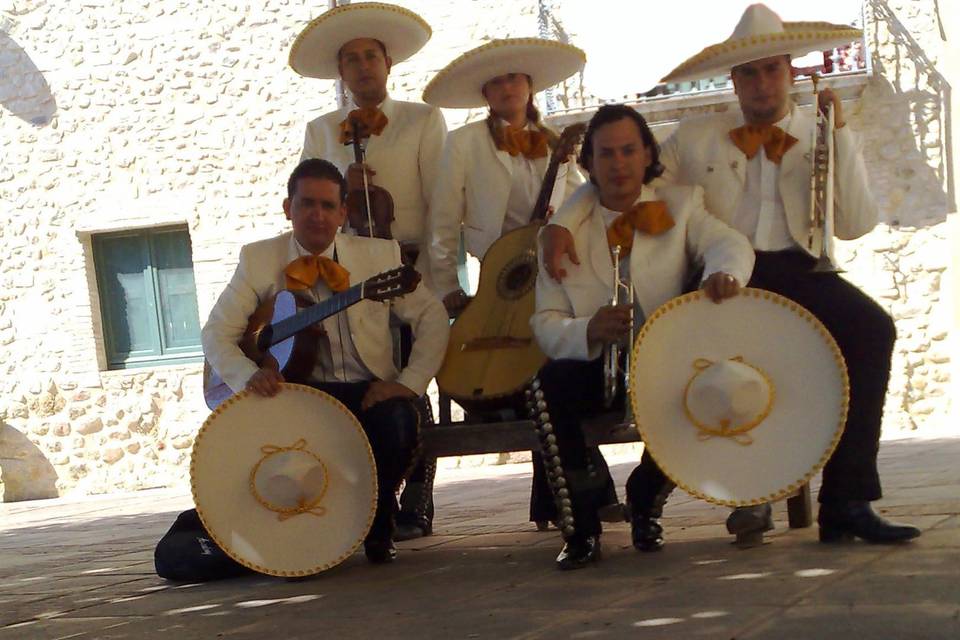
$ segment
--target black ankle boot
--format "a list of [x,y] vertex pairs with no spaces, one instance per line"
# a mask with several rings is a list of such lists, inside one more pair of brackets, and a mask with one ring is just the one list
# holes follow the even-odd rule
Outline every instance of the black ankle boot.
[[650,512],[646,513],[641,513],[631,517],[631,530],[632,544],[637,550],[646,552],[659,551],[664,546],[663,529],[658,517],[659,513],[655,515]]
[[561,551],[556,560],[557,567],[561,570],[570,570],[582,568],[593,562],[597,562],[601,556],[601,547],[599,535],[591,536],[581,539],[573,539],[566,541]]
[[871,543],[894,543],[906,541],[918,537],[922,531],[912,525],[891,523],[877,515],[872,509],[868,501],[847,501],[835,503],[822,503],[818,512],[819,540],[824,543],[847,541],[857,537]]
[[654,496],[651,504],[647,507],[641,504],[628,504],[627,509],[630,515],[632,545],[638,550],[646,552],[659,551],[664,545],[663,528],[660,521],[665,503],[675,485],[667,480],[661,487],[659,492]]

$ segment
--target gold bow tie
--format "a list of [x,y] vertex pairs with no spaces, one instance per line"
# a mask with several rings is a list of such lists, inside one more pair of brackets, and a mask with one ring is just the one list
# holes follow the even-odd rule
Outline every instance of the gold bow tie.
[[505,151],[512,156],[522,155],[526,158],[531,160],[547,156],[549,150],[547,136],[541,130],[529,130],[522,128],[502,127],[496,140],[498,149]]
[[341,144],[348,144],[353,142],[356,132],[360,138],[365,138],[371,135],[380,135],[388,123],[388,117],[377,107],[362,107],[351,111],[346,118],[339,124]]
[[729,134],[732,141],[746,156],[748,160],[753,158],[763,145],[766,156],[771,162],[779,164],[783,156],[798,140],[786,133],[780,128],[774,125],[745,125],[731,130]]
[[305,255],[294,260],[284,269],[287,289],[294,291],[309,289],[315,285],[318,279],[322,279],[333,292],[341,292],[349,288],[349,272],[341,265],[327,257],[312,255]]
[[608,243],[611,248],[618,245],[621,247],[621,255],[628,255],[632,247],[635,230],[650,235],[659,235],[671,229],[675,223],[667,208],[666,203],[662,201],[648,201],[639,203],[629,210],[618,216],[607,229],[607,237]]

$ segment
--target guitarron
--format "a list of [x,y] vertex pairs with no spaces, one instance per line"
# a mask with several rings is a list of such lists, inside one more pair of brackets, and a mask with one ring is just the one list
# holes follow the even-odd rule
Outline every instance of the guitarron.
[[585,124],[579,123],[565,127],[552,154],[529,224],[505,234],[489,247],[482,261],[477,293],[452,325],[445,359],[437,376],[438,388],[470,412],[498,408],[508,398],[522,391],[546,362],[546,358],[535,341],[529,321],[535,310],[535,283],[537,275],[537,235],[546,217],[559,166],[573,151],[585,129]]

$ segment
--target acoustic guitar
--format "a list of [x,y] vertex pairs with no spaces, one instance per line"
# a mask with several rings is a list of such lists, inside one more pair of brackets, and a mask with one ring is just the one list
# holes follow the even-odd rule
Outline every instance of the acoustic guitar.
[[468,411],[478,411],[500,408],[506,399],[522,392],[545,363],[546,358],[535,341],[529,321],[535,310],[535,283],[537,275],[537,235],[546,217],[560,163],[569,157],[582,136],[586,125],[578,122],[565,128],[551,156],[529,224],[505,234],[490,246],[482,260],[477,293],[453,323],[444,362],[437,376],[438,388]]
[[[250,317],[245,332],[238,345],[245,355],[260,367],[269,357],[275,359],[278,369],[288,382],[303,382],[308,378],[315,364],[317,345],[322,333],[313,328],[317,323],[363,300],[382,302],[412,292],[420,282],[420,274],[408,264],[372,277],[319,303],[314,302],[289,290],[280,290],[275,295],[261,303]],[[204,366],[204,396],[207,406],[212,410],[234,393],[205,359]]]

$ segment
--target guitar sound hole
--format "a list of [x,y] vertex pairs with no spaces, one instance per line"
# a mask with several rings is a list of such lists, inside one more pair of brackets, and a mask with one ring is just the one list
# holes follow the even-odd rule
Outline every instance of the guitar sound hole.
[[498,294],[502,297],[508,299],[518,299],[533,289],[537,273],[536,257],[531,250],[518,256],[509,262],[501,272],[497,284]]

